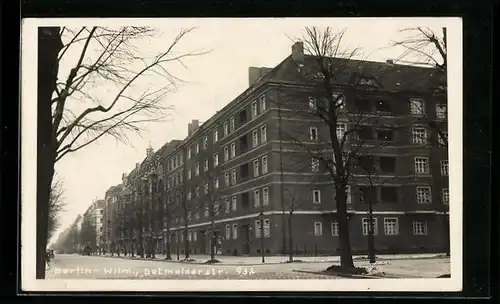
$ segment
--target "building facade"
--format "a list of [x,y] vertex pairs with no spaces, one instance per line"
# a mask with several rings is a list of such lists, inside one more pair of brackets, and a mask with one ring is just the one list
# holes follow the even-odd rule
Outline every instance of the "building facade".
[[[144,241],[143,246],[157,252],[183,253],[186,248],[192,253],[210,253],[213,249],[219,254],[240,255],[285,254],[291,249],[297,254],[335,254],[339,252],[338,227],[334,184],[325,162],[332,156],[328,127],[316,112],[322,97],[318,95],[317,82],[321,80],[314,68],[315,58],[304,54],[302,44],[293,45],[291,55],[274,68],[250,68],[248,89],[204,123],[194,120],[189,124],[187,138],[165,146],[155,153],[149,148],[146,159],[130,173],[127,186],[140,211],[137,237]],[[353,253],[367,253],[368,207],[372,204],[375,245],[377,252],[434,252],[446,250],[449,241],[447,237],[449,196],[447,147],[439,136],[447,133],[446,94],[437,89],[442,84],[434,69],[349,60],[345,70],[332,85],[332,91],[344,107],[337,123],[336,135],[345,139],[346,151],[357,151],[355,163],[347,156],[351,169],[347,189],[350,236]]]

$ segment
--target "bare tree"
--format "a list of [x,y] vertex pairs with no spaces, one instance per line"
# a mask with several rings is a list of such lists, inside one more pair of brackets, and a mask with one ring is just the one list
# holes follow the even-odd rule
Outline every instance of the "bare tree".
[[[168,93],[175,89],[181,80],[168,71],[168,67],[172,64],[184,65],[184,59],[207,53],[202,51],[183,53],[176,50],[181,40],[194,29],[182,29],[169,45],[150,58],[144,58],[137,55],[141,39],[148,38],[157,33],[155,29],[144,27],[122,27],[117,29],[101,27],[71,29],[65,28],[39,28],[39,86],[38,99],[39,123],[38,127],[39,137],[37,210],[39,214],[37,221],[37,279],[43,279],[45,275],[44,256],[47,231],[49,193],[54,173],[54,165],[66,155],[84,148],[104,137],[109,136],[127,144],[127,133],[132,132],[140,132],[144,127],[144,123],[158,121],[164,118],[170,107],[165,102]],[[142,83],[149,78],[153,77],[162,79],[161,85],[155,88],[140,89]],[[67,75],[58,75],[59,66],[72,66]],[[109,91],[99,96],[98,92],[101,87],[109,87]],[[77,54],[73,63],[71,54]]]
[[60,226],[60,216],[63,211],[66,204],[63,197],[64,193],[63,185],[61,181],[57,180],[53,183],[50,194],[49,206],[49,210],[48,232],[47,241],[52,237],[55,232]]

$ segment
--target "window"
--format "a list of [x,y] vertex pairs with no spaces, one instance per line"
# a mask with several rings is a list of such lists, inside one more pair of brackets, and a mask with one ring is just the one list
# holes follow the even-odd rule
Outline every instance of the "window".
[[259,100],[260,102],[260,111],[263,112],[266,110],[266,99],[265,95],[262,95]]
[[188,180],[192,178],[192,174],[191,169],[187,169],[187,178]]
[[204,172],[207,172],[209,168],[209,161],[207,158],[204,162]]
[[209,184],[210,183],[206,182],[204,184],[204,193],[207,194],[208,194],[209,188]]
[[231,237],[231,227],[228,223],[225,227],[226,231],[226,240],[229,240]]
[[267,156],[263,156],[262,159],[262,174],[267,174],[268,172],[268,167]]
[[397,187],[391,186],[382,186],[380,192],[381,190],[381,199],[382,203],[396,203],[398,202],[398,198]]
[[331,232],[332,236],[338,236],[339,234],[339,225],[337,221],[332,221],[331,224]]
[[218,141],[218,130],[214,130],[213,133],[213,141],[214,143]]
[[377,136],[379,141],[384,141],[388,142],[393,141],[393,130],[387,129],[380,129],[378,130],[377,131]]
[[388,112],[388,113],[392,112],[391,106],[389,101],[384,101],[378,100],[380,101],[376,101],[375,103],[377,111],[382,112]]
[[448,160],[441,160],[440,163],[441,175],[444,176],[448,176],[449,174],[449,165]]
[[447,188],[443,188],[442,191],[442,203],[446,205],[449,205],[449,189]]
[[192,194],[191,190],[188,190],[187,195],[187,200],[191,200],[192,196]]
[[215,166],[216,168],[219,164],[219,154],[217,153],[215,153],[213,157],[214,168]]
[[264,237],[270,237],[270,221],[269,219],[265,219],[264,222]]
[[235,154],[236,149],[236,145],[237,144],[233,143],[231,145],[231,158],[234,158],[236,153]]
[[253,163],[253,169],[254,177],[258,177],[259,175],[259,162],[258,160],[254,160]]
[[183,242],[184,238],[184,231],[181,231],[180,236],[180,241]]
[[232,133],[235,129],[235,121],[234,117],[231,117],[230,120],[230,130]]
[[236,196],[233,196],[232,198],[232,202],[231,202],[232,204],[231,209],[232,211],[236,211],[237,209],[237,201]]
[[197,231],[196,230],[192,231],[192,233],[193,241],[196,242],[197,240]]
[[204,150],[208,148],[208,137],[206,136],[204,136],[202,141],[203,143],[203,148]]
[[387,235],[398,235],[399,233],[399,231],[398,218],[384,218],[384,234]]
[[373,138],[373,131],[372,127],[366,126],[359,126],[356,131],[357,138],[360,140],[372,140]]
[[448,142],[448,132],[439,132],[438,135],[438,141],[439,145],[444,146],[446,146]]
[[354,104],[356,112],[363,113],[371,113],[372,111],[372,107],[373,105],[371,100],[361,99],[355,99]]
[[228,198],[226,198],[225,201],[225,212],[228,213],[230,212],[230,206],[231,208],[230,203],[230,202]]
[[311,140],[315,141],[318,140],[318,131],[316,127],[310,127],[309,133],[310,139]]
[[436,104],[436,118],[439,120],[446,120],[447,118],[447,105],[445,104]]
[[416,190],[417,192],[417,203],[422,204],[426,204],[431,203],[431,187],[427,186],[418,186]]
[[269,192],[267,187],[262,189],[263,202],[263,206],[265,206],[269,205]]
[[322,236],[322,223],[320,222],[314,222],[314,235],[317,236]]
[[249,175],[249,164],[247,163],[240,165],[240,175],[242,179],[247,179]]
[[266,125],[262,125],[264,126],[261,126],[261,142],[263,143],[267,141],[267,129]]
[[199,174],[199,163],[196,163],[195,166],[195,176],[198,176]]
[[[367,236],[370,228],[369,225],[369,219],[367,218],[363,218],[362,221],[362,229],[363,235]],[[376,218],[372,218],[372,223],[371,227],[373,230],[373,235],[377,235],[378,233],[377,220]]]
[[227,121],[226,120],[223,124],[223,128],[224,136],[227,136],[229,133],[229,125]]
[[213,203],[213,209],[214,215],[219,215],[220,213],[220,209],[219,202],[217,201]]
[[415,220],[417,221],[413,221],[413,235],[427,235],[427,221],[423,220]]
[[315,158],[314,157],[311,161],[311,171],[314,172],[319,172],[319,160]]
[[429,174],[429,167],[428,158],[426,157],[415,157],[415,173],[418,174]]
[[239,123],[242,124],[246,123],[247,121],[247,113],[246,109],[242,109],[244,110],[240,111],[239,116]]
[[396,170],[396,158],[394,157],[380,157],[379,160],[380,170],[385,173],[394,173]]
[[414,127],[412,130],[413,143],[416,144],[426,144],[427,142],[427,129],[423,127]]
[[225,146],[224,149],[224,160],[225,162],[228,161],[229,157],[229,150],[228,146]]
[[252,147],[257,147],[258,143],[258,134],[257,130],[253,130],[255,131],[252,131]]
[[196,198],[199,198],[200,194],[199,187],[198,185],[195,189],[195,194]]
[[340,123],[342,124],[337,124],[336,129],[336,135],[339,140],[342,140],[345,133],[347,129],[346,124],[344,124]]
[[258,114],[258,108],[257,101],[255,101],[251,103],[252,114],[252,118],[255,118]]
[[262,225],[260,220],[256,220],[255,223],[255,237],[257,238],[261,238],[262,236],[261,232],[262,228]]
[[235,238],[235,241],[238,237],[238,226],[237,224],[233,224],[232,227],[232,236],[234,240]]
[[231,171],[231,184],[234,185],[236,184],[236,170],[234,169],[232,170]]
[[225,181],[225,185],[226,187],[230,185],[230,173],[228,172],[226,172],[224,178],[225,176],[224,183]]
[[200,150],[199,149],[199,145],[197,142],[195,145],[195,153],[198,154]]
[[210,215],[209,208],[208,206],[205,206],[204,215],[206,217],[208,217]]
[[309,99],[309,110],[312,111],[316,111],[317,109],[316,98],[310,96]]
[[371,155],[359,155],[357,161],[358,165],[365,171],[368,173],[373,173],[374,169],[375,162],[374,161],[374,157]]
[[191,242],[192,236],[192,232],[190,231],[188,231],[187,239],[190,243]]
[[351,188],[348,184],[346,187],[346,204],[351,204]]
[[191,157],[191,148],[188,148],[187,151],[187,158],[190,159]]
[[260,191],[258,190],[254,190],[254,206],[255,208],[260,207]]
[[200,215],[199,212],[196,212],[195,215],[195,219],[198,219],[196,220],[200,219]]
[[219,179],[220,178],[216,177],[214,179],[214,188],[217,189],[219,188]]
[[420,99],[411,99],[410,102],[410,112],[412,116],[423,116],[425,112],[425,108],[424,101]]
[[321,194],[320,190],[313,190],[313,203],[318,204],[322,203],[321,202]]

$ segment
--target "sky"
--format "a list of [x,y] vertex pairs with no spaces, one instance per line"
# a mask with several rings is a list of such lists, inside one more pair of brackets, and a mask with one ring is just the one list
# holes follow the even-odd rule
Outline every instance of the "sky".
[[[184,62],[187,68],[177,64],[167,65],[168,71],[186,81],[176,91],[169,94],[163,101],[164,105],[173,106],[169,118],[161,122],[149,124],[141,136],[130,136],[130,144],[126,145],[111,138],[104,138],[81,150],[67,155],[56,164],[56,176],[63,184],[64,192],[65,210],[61,215],[61,227],[55,234],[52,241],[75,220],[78,214],[83,214],[89,205],[96,199],[103,199],[107,189],[121,183],[122,174],[130,172],[137,162],[141,162],[145,158],[147,146],[151,145],[156,150],[169,141],[175,139],[184,139],[187,135],[187,125],[193,119],[205,121],[245,90],[248,86],[248,66],[273,67],[290,55],[294,37],[301,37],[305,26],[347,28],[343,44],[350,48],[359,47],[365,59],[375,61],[383,61],[397,58],[401,53],[401,49],[388,47],[392,41],[403,39],[404,35],[398,31],[406,27],[426,26],[439,31],[443,21],[436,19],[419,19],[415,18],[401,19],[374,19],[336,18],[306,19],[292,18],[258,19],[166,19],[152,23],[144,21],[134,21],[134,25],[145,24],[156,27],[158,31],[158,37],[141,40],[138,44],[137,57],[147,56],[163,51],[181,29],[195,26],[196,30],[185,36],[177,46],[176,53],[204,50],[209,50],[209,54],[188,58]],[[59,78],[64,80],[70,68],[76,63],[80,49],[76,47],[65,55],[60,65]],[[159,79],[147,79],[134,88],[139,94],[145,88],[161,84]],[[104,100],[110,97],[113,89],[97,84],[96,93]],[[58,25],[76,27],[83,25],[81,19],[70,20]],[[101,25],[118,26],[128,25],[131,21],[108,21]],[[79,112],[78,103],[68,103],[72,111]]]

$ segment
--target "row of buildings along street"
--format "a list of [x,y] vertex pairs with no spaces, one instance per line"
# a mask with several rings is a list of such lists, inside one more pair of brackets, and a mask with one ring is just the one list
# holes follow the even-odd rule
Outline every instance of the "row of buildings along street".
[[[95,233],[79,247],[89,245],[93,250],[116,254],[187,254],[248,255],[280,255],[292,252],[296,255],[335,255],[339,253],[338,225],[334,183],[329,172],[328,160],[332,158],[328,127],[318,116],[322,98],[310,81],[321,81],[321,75],[314,68],[314,56],[304,55],[303,44],[295,42],[289,56],[274,68],[249,67],[249,87],[206,121],[192,120],[183,139],[171,140],[158,149],[148,148],[144,159],[133,168],[124,168],[122,179],[108,189],[101,199],[95,201],[79,221],[82,227],[89,223]],[[447,121],[446,93],[438,89],[443,83],[435,69],[384,62],[371,62],[346,59],[332,92],[342,104],[336,133],[346,148],[346,167],[350,168],[347,191],[350,240],[353,254],[367,254],[371,217],[376,253],[418,253],[445,252],[449,246],[448,216],[449,188],[448,184]]]

